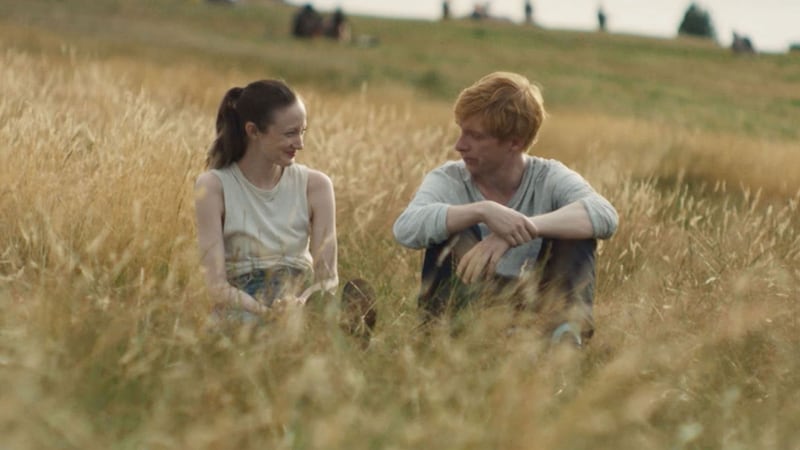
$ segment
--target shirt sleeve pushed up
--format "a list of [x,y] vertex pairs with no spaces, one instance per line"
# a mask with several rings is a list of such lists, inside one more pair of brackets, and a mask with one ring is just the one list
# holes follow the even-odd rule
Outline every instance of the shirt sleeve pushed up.
[[449,174],[441,167],[427,174],[420,187],[407,207],[396,220],[393,227],[393,232],[396,240],[403,246],[416,249],[425,248],[447,239],[446,218],[449,205],[465,203],[460,197],[459,192],[464,191],[463,182]]
[[593,229],[595,239],[609,239],[616,231],[618,224],[618,214],[609,201],[595,191],[583,177],[559,162],[553,160],[546,183],[546,188],[552,194],[553,211],[579,200],[584,206],[589,216]]

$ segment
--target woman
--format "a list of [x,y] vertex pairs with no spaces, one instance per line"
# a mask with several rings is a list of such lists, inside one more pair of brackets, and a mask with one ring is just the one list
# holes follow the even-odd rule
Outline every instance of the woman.
[[304,304],[311,294],[321,291],[335,292],[338,285],[334,190],[330,178],[323,173],[295,163],[296,153],[304,148],[303,137],[307,126],[305,104],[290,87],[278,80],[262,80],[229,90],[222,99],[216,121],[217,136],[208,153],[207,162],[208,171],[199,176],[196,183],[196,218],[201,261],[209,290],[215,302],[215,316],[245,322],[260,322],[260,315],[273,305],[284,302]]

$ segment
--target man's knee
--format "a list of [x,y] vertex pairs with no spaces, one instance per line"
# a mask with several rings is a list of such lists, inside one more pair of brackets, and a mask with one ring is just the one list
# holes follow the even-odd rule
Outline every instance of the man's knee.
[[593,296],[593,291],[595,275],[595,254],[597,243],[595,239],[587,239],[585,240],[548,240],[542,247],[539,266],[542,272],[541,282],[543,290],[554,289],[572,294],[584,291],[583,294],[589,295],[590,303]]
[[448,308],[451,298],[459,294],[461,284],[457,278],[455,269],[461,258],[481,240],[477,227],[473,227],[453,235],[442,243],[436,244],[426,249],[424,254],[421,278],[421,287],[418,299],[418,306],[426,316],[439,316]]
[[540,307],[552,316],[552,327],[557,327],[566,322],[572,323],[579,327],[584,338],[588,338],[593,334],[594,324],[592,313],[595,287],[595,255],[597,243],[594,238],[584,240],[549,240],[543,245],[540,260],[541,275],[539,284],[540,298]]

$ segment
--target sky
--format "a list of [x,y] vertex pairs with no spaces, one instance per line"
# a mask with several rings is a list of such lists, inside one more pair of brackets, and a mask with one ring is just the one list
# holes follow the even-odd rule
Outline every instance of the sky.
[[[597,28],[597,10],[601,3],[607,17],[607,28],[609,32],[636,34],[659,37],[674,37],[684,14],[692,0],[532,0],[534,21],[545,28],[580,30],[593,30]],[[733,31],[749,36],[758,51],[785,52],[791,43],[800,43],[800,0],[702,0],[695,2],[709,12],[719,42],[724,45],[730,45]],[[352,14],[435,20],[441,18],[442,0],[312,0],[306,1],[294,0],[294,4],[312,3],[317,10],[328,11],[340,6],[346,13]],[[522,22],[524,17],[524,0],[488,0],[490,15]],[[452,16],[462,16],[470,13],[476,3],[487,3],[487,0],[450,0]]]

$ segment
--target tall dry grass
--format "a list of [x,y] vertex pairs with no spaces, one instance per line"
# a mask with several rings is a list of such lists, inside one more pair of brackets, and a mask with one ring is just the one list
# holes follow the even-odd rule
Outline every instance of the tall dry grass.
[[419,334],[415,305],[419,254],[401,249],[392,240],[390,228],[426,171],[454,155],[449,148],[455,136],[448,105],[421,101],[398,89],[339,96],[300,86],[310,110],[310,131],[300,161],[329,173],[336,187],[342,277],[367,277],[379,291],[379,323],[372,344],[364,351],[337,327],[333,308],[288,312],[267,329],[222,335],[207,331],[203,323],[208,309],[194,245],[192,183],[202,167],[218,99],[228,87],[265,74],[214,72],[189,66],[167,68],[129,59],[99,60],[64,46],[59,52],[32,53],[2,45],[0,73],[1,210],[0,249],[0,446],[10,448],[375,448],[488,449],[800,448],[800,369],[798,329],[800,254],[798,175],[785,169],[800,164],[796,144],[666,127],[662,124],[559,110],[557,104],[536,151],[578,168],[619,210],[620,232],[600,247],[596,337],[582,354],[546,352],[532,329],[509,330],[515,316],[503,305],[468,310],[459,318],[458,333],[445,326]]

